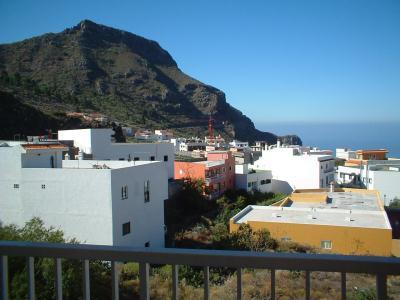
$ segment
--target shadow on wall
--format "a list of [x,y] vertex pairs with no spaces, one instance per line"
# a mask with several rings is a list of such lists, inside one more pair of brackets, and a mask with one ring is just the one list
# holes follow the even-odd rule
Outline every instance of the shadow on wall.
[[293,188],[291,187],[287,181],[278,180],[272,179],[272,191],[275,193],[279,193],[290,194],[293,192]]

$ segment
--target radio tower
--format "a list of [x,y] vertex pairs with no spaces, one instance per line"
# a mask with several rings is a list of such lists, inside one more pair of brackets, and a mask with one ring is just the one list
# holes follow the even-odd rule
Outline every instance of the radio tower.
[[213,125],[214,119],[212,117],[211,113],[210,113],[208,125],[209,137],[209,139],[214,139],[214,130]]

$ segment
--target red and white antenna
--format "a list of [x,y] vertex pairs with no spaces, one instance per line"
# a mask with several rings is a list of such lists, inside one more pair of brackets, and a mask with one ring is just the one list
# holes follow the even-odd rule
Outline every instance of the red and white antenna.
[[208,125],[209,137],[210,139],[214,139],[214,130],[213,126],[214,120],[212,117],[211,113],[210,113]]

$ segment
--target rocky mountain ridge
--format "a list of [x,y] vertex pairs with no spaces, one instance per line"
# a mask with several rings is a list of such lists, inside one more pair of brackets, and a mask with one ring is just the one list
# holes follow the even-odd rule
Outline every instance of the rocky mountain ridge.
[[[0,84],[1,98],[14,99],[22,105],[27,106],[49,117],[53,129],[84,126],[68,119],[66,112],[77,111],[99,112],[118,122],[137,128],[171,128],[179,134],[202,136],[206,134],[208,119],[211,114],[215,122],[216,131],[226,137],[249,141],[262,140],[275,144],[277,136],[271,133],[257,130],[251,120],[229,104],[223,92],[192,78],[181,71],[172,56],[157,43],[134,34],[84,20],[77,25],[60,33],[51,33],[10,44],[0,45]],[[296,136],[287,136],[284,141],[295,144],[301,144],[301,140]],[[15,122],[23,122],[20,115],[14,115]]]

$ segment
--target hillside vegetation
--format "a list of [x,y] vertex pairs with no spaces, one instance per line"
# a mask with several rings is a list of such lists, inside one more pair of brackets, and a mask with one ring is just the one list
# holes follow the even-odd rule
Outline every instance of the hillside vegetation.
[[[15,121],[4,123],[7,136],[3,133],[0,138],[5,138],[17,133],[26,133],[22,129],[30,128],[29,124],[25,125],[24,120],[29,118],[21,117],[15,112],[20,108],[22,114],[29,114],[28,110],[42,115],[43,123],[35,123],[39,132],[49,125],[54,130],[61,128],[73,128],[84,126],[77,120],[71,120],[66,116],[66,112],[78,111],[103,113],[113,121],[139,128],[171,128],[181,134],[203,136],[206,132],[209,115],[213,115],[217,132],[227,137],[252,141],[263,140],[274,143],[278,137],[274,134],[257,130],[251,120],[228,103],[223,92],[211,86],[204,84],[182,72],[170,54],[155,42],[128,32],[97,24],[86,19],[77,25],[60,33],[50,33],[12,44],[0,45],[0,70],[1,74],[0,87],[0,102],[14,100],[13,110],[2,109],[0,119],[5,117]],[[286,142],[300,144],[301,140],[295,136],[288,136]]]

